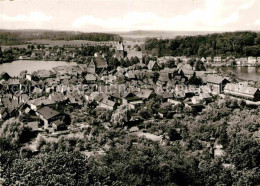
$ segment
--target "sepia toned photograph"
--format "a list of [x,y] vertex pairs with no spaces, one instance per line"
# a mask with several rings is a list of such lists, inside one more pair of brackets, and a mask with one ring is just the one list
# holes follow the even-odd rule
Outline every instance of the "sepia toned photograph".
[[148,185],[161,186],[256,186],[260,184],[260,0],[0,0],[0,186],[63,186],[110,186],[144,186]]

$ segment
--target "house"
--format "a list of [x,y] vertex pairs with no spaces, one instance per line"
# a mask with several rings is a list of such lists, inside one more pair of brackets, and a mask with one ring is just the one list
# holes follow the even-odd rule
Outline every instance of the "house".
[[49,99],[55,102],[63,102],[68,99],[64,96],[64,94],[63,93],[55,92],[51,94],[50,94],[48,98]]
[[162,70],[160,70],[160,75],[163,76],[167,76],[170,78],[168,79],[173,79],[177,74],[178,76],[178,70],[175,68],[165,68]]
[[226,57],[226,63],[230,65],[232,65],[236,64],[236,61],[234,57],[230,56],[228,57]]
[[31,74],[26,73],[25,78],[30,81],[32,80],[32,78]]
[[25,103],[29,100],[29,96],[26,94],[21,94],[19,97],[19,102],[21,103]]
[[193,96],[191,99],[191,100],[193,104],[199,104],[205,101],[207,102],[211,100],[212,98],[212,96],[210,94],[206,93],[202,93],[198,96]]
[[[68,91],[70,91],[70,87],[68,85],[64,84],[60,84],[55,87],[56,88],[56,92],[59,93],[63,93],[63,94],[67,92]],[[50,89],[52,88],[48,89],[49,91],[48,92],[51,92],[52,89]],[[47,88],[46,91],[47,92]]]
[[27,102],[31,109],[35,111],[40,107],[46,105],[44,106],[49,105],[55,104],[56,103],[52,100],[44,97],[42,97],[32,100],[30,100]]
[[240,58],[236,59],[236,61],[237,65],[242,66],[243,66],[247,65],[248,61],[248,59],[246,58]]
[[220,56],[216,56],[215,58],[214,56],[214,60],[213,58],[214,63],[221,63],[222,62],[222,58]]
[[201,101],[202,99],[203,103],[204,101],[208,102],[212,101],[212,96],[208,93],[200,93],[199,97]]
[[223,151],[223,146],[220,144],[215,144],[214,147],[214,157],[220,157],[224,155],[225,153],[224,149]]
[[136,96],[145,100],[149,99],[150,98],[155,96],[156,95],[153,90],[147,89],[142,89],[139,91],[135,92],[135,94]]
[[85,76],[85,80],[87,84],[94,84],[95,83],[97,79],[95,75],[91,74],[88,74]]
[[183,74],[183,75],[189,79],[194,76],[195,76],[195,71],[193,70],[183,69],[181,70]]
[[11,76],[6,72],[2,72],[0,75],[0,80],[2,80],[2,79],[7,81],[7,80],[11,78]]
[[136,79],[136,77],[133,71],[129,71],[127,72],[126,72],[125,76],[129,79]]
[[25,56],[19,56],[18,60],[24,60],[31,59],[29,57]]
[[95,52],[94,55],[94,57],[100,57],[100,54],[97,52]]
[[96,69],[97,71],[101,71],[105,69],[107,69],[108,65],[106,60],[102,58],[98,57],[96,59],[95,57]]
[[229,81],[225,78],[221,76],[215,75],[208,75],[207,78],[207,83],[211,89],[212,91],[213,92],[219,94],[221,94],[223,91],[225,86]]
[[156,83],[158,86],[165,90],[167,87],[168,83],[170,80],[168,76],[168,74],[162,74],[164,75],[160,75]]
[[102,76],[101,79],[102,80],[106,83],[110,84],[115,82],[117,78],[117,77],[113,75],[110,75],[106,76]]
[[124,50],[124,46],[122,42],[120,40],[117,45],[115,57],[119,60],[122,58],[123,60],[126,54]]
[[9,115],[7,109],[3,108],[0,108],[0,120],[4,120],[8,119]]
[[142,51],[133,50],[129,49],[131,50],[127,50],[126,52],[128,59],[130,59],[136,57],[138,58],[141,64],[142,64],[142,57],[143,59]]
[[241,98],[254,101],[260,101],[260,93],[259,89],[252,87],[249,86],[245,84],[241,83],[227,83],[224,89],[224,93],[230,95]]
[[174,97],[179,100],[185,99],[186,95],[185,97],[185,92],[182,90],[175,90],[174,93]]
[[200,100],[199,96],[193,96],[191,99],[191,100],[193,104],[197,104],[201,103],[201,98]]
[[15,93],[19,91],[21,87],[21,85],[19,79],[10,79],[6,82],[8,83],[8,88],[11,93]]
[[74,95],[68,94],[70,95],[67,95],[68,100],[71,105],[78,106],[82,106],[83,104],[83,103],[80,96],[78,95]]
[[203,56],[200,60],[204,63],[205,61],[206,63],[206,60]]
[[208,57],[210,56],[206,57],[206,61],[207,63],[211,63],[212,61],[212,57]]
[[67,126],[65,122],[61,120],[56,120],[52,122],[52,127],[54,131],[64,130],[67,129]]
[[[64,129],[64,125],[65,125],[69,124],[70,120],[69,116],[65,114],[60,113],[54,110],[47,106],[45,106],[37,111],[36,114],[40,116],[40,118],[44,125],[44,128],[47,129],[54,128],[52,129],[57,130]],[[64,124],[62,125],[61,126],[61,121]]]
[[150,60],[147,66],[149,70],[155,71],[159,71],[161,68],[159,65],[156,61]]
[[95,101],[99,103],[104,97],[105,99],[104,93],[96,92],[92,92],[88,95],[87,93],[85,96],[86,101],[91,101],[89,102],[94,101]]
[[160,94],[159,94],[162,98],[162,102],[166,102],[174,97],[173,94],[174,93],[169,92],[165,91],[167,92],[164,92]]
[[99,105],[100,107],[110,110],[114,110],[116,107],[116,103],[115,102],[110,100],[106,98],[102,100]]
[[123,104],[131,104],[135,105],[143,103],[142,102],[142,100],[141,102],[142,98],[138,97],[134,94],[130,92],[126,92],[123,96]]
[[257,61],[257,58],[255,57],[250,57],[252,56],[248,57],[248,65],[252,65],[252,66],[256,65]]
[[[96,71],[96,67],[94,61],[92,60],[87,66],[85,70],[86,70],[87,73],[92,73],[93,75]],[[100,62],[99,65],[101,66],[103,65],[100,65]],[[105,66],[104,68],[106,68]]]
[[111,94],[110,95],[112,100],[118,105],[122,105],[123,103],[123,92],[116,91]]
[[35,76],[39,78],[43,78],[41,79],[49,78],[52,74],[53,76],[53,72],[52,72],[48,70],[37,70],[39,71],[35,72],[34,76]]

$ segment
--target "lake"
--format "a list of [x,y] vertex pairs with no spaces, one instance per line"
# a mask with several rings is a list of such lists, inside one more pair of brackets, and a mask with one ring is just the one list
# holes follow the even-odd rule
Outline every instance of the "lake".
[[0,64],[0,73],[5,72],[6,72],[11,76],[19,76],[20,72],[26,70],[27,70],[28,73],[32,73],[33,71],[42,70],[51,70],[55,67],[60,66],[68,66],[77,65],[77,63],[75,62],[56,61],[45,61],[27,60],[18,60],[10,63],[6,63]]
[[241,79],[248,80],[259,81],[260,79],[260,67],[221,67],[219,68],[225,72],[230,71],[234,72],[237,76],[237,77]]

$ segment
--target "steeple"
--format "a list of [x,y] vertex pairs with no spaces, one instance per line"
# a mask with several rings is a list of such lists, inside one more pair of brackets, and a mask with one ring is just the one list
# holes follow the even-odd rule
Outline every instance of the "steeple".
[[120,41],[119,40],[117,47],[117,51],[123,51],[124,49],[123,43]]

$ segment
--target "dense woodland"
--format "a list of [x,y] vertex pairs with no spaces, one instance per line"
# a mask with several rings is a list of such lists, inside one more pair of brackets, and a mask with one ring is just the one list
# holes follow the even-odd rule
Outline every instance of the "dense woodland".
[[255,32],[233,32],[231,33],[211,34],[207,35],[191,36],[182,36],[184,37],[179,36],[174,39],[149,39],[146,41],[144,49],[145,49],[147,53],[152,54],[158,56],[172,55],[173,56],[205,56],[203,57],[220,55],[221,56],[232,56],[236,57],[247,56],[260,56],[260,34]]
[[23,44],[27,41],[39,39],[56,40],[78,40],[99,41],[112,41],[121,39],[119,35],[114,34],[100,33],[88,33],[78,32],[58,31],[54,31],[28,30],[17,31],[7,30],[0,30],[0,45],[16,45]]
[[[248,108],[243,101],[239,101],[226,98],[210,104],[202,114],[198,115],[191,114],[180,105],[176,109],[183,113],[185,117],[163,120],[151,120],[154,114],[163,109],[169,110],[169,108],[160,108],[159,102],[154,99],[146,103],[147,109],[136,110],[136,114],[145,119],[146,121],[137,125],[141,128],[146,128],[147,132],[158,134],[168,132],[170,141],[163,145],[144,138],[138,138],[126,132],[121,124],[113,122],[109,129],[104,128],[103,122],[113,121],[111,114],[94,110],[89,113],[97,118],[91,125],[92,129],[85,129],[86,138],[81,139],[75,138],[60,138],[58,143],[45,141],[41,138],[37,144],[40,150],[39,154],[35,155],[22,146],[32,134],[24,124],[17,122],[2,124],[0,143],[1,159],[0,166],[2,170],[0,177],[4,181],[4,185],[12,185],[17,184],[28,185],[152,185],[257,185],[260,181],[260,155],[259,144],[254,134],[260,126],[259,113],[259,108]],[[81,151],[104,146],[105,143],[110,146],[105,155],[101,155],[97,158],[84,156]],[[213,157],[210,146],[212,137],[216,143],[224,145],[225,155],[221,157]],[[87,137],[90,133],[94,136],[90,141]]]

